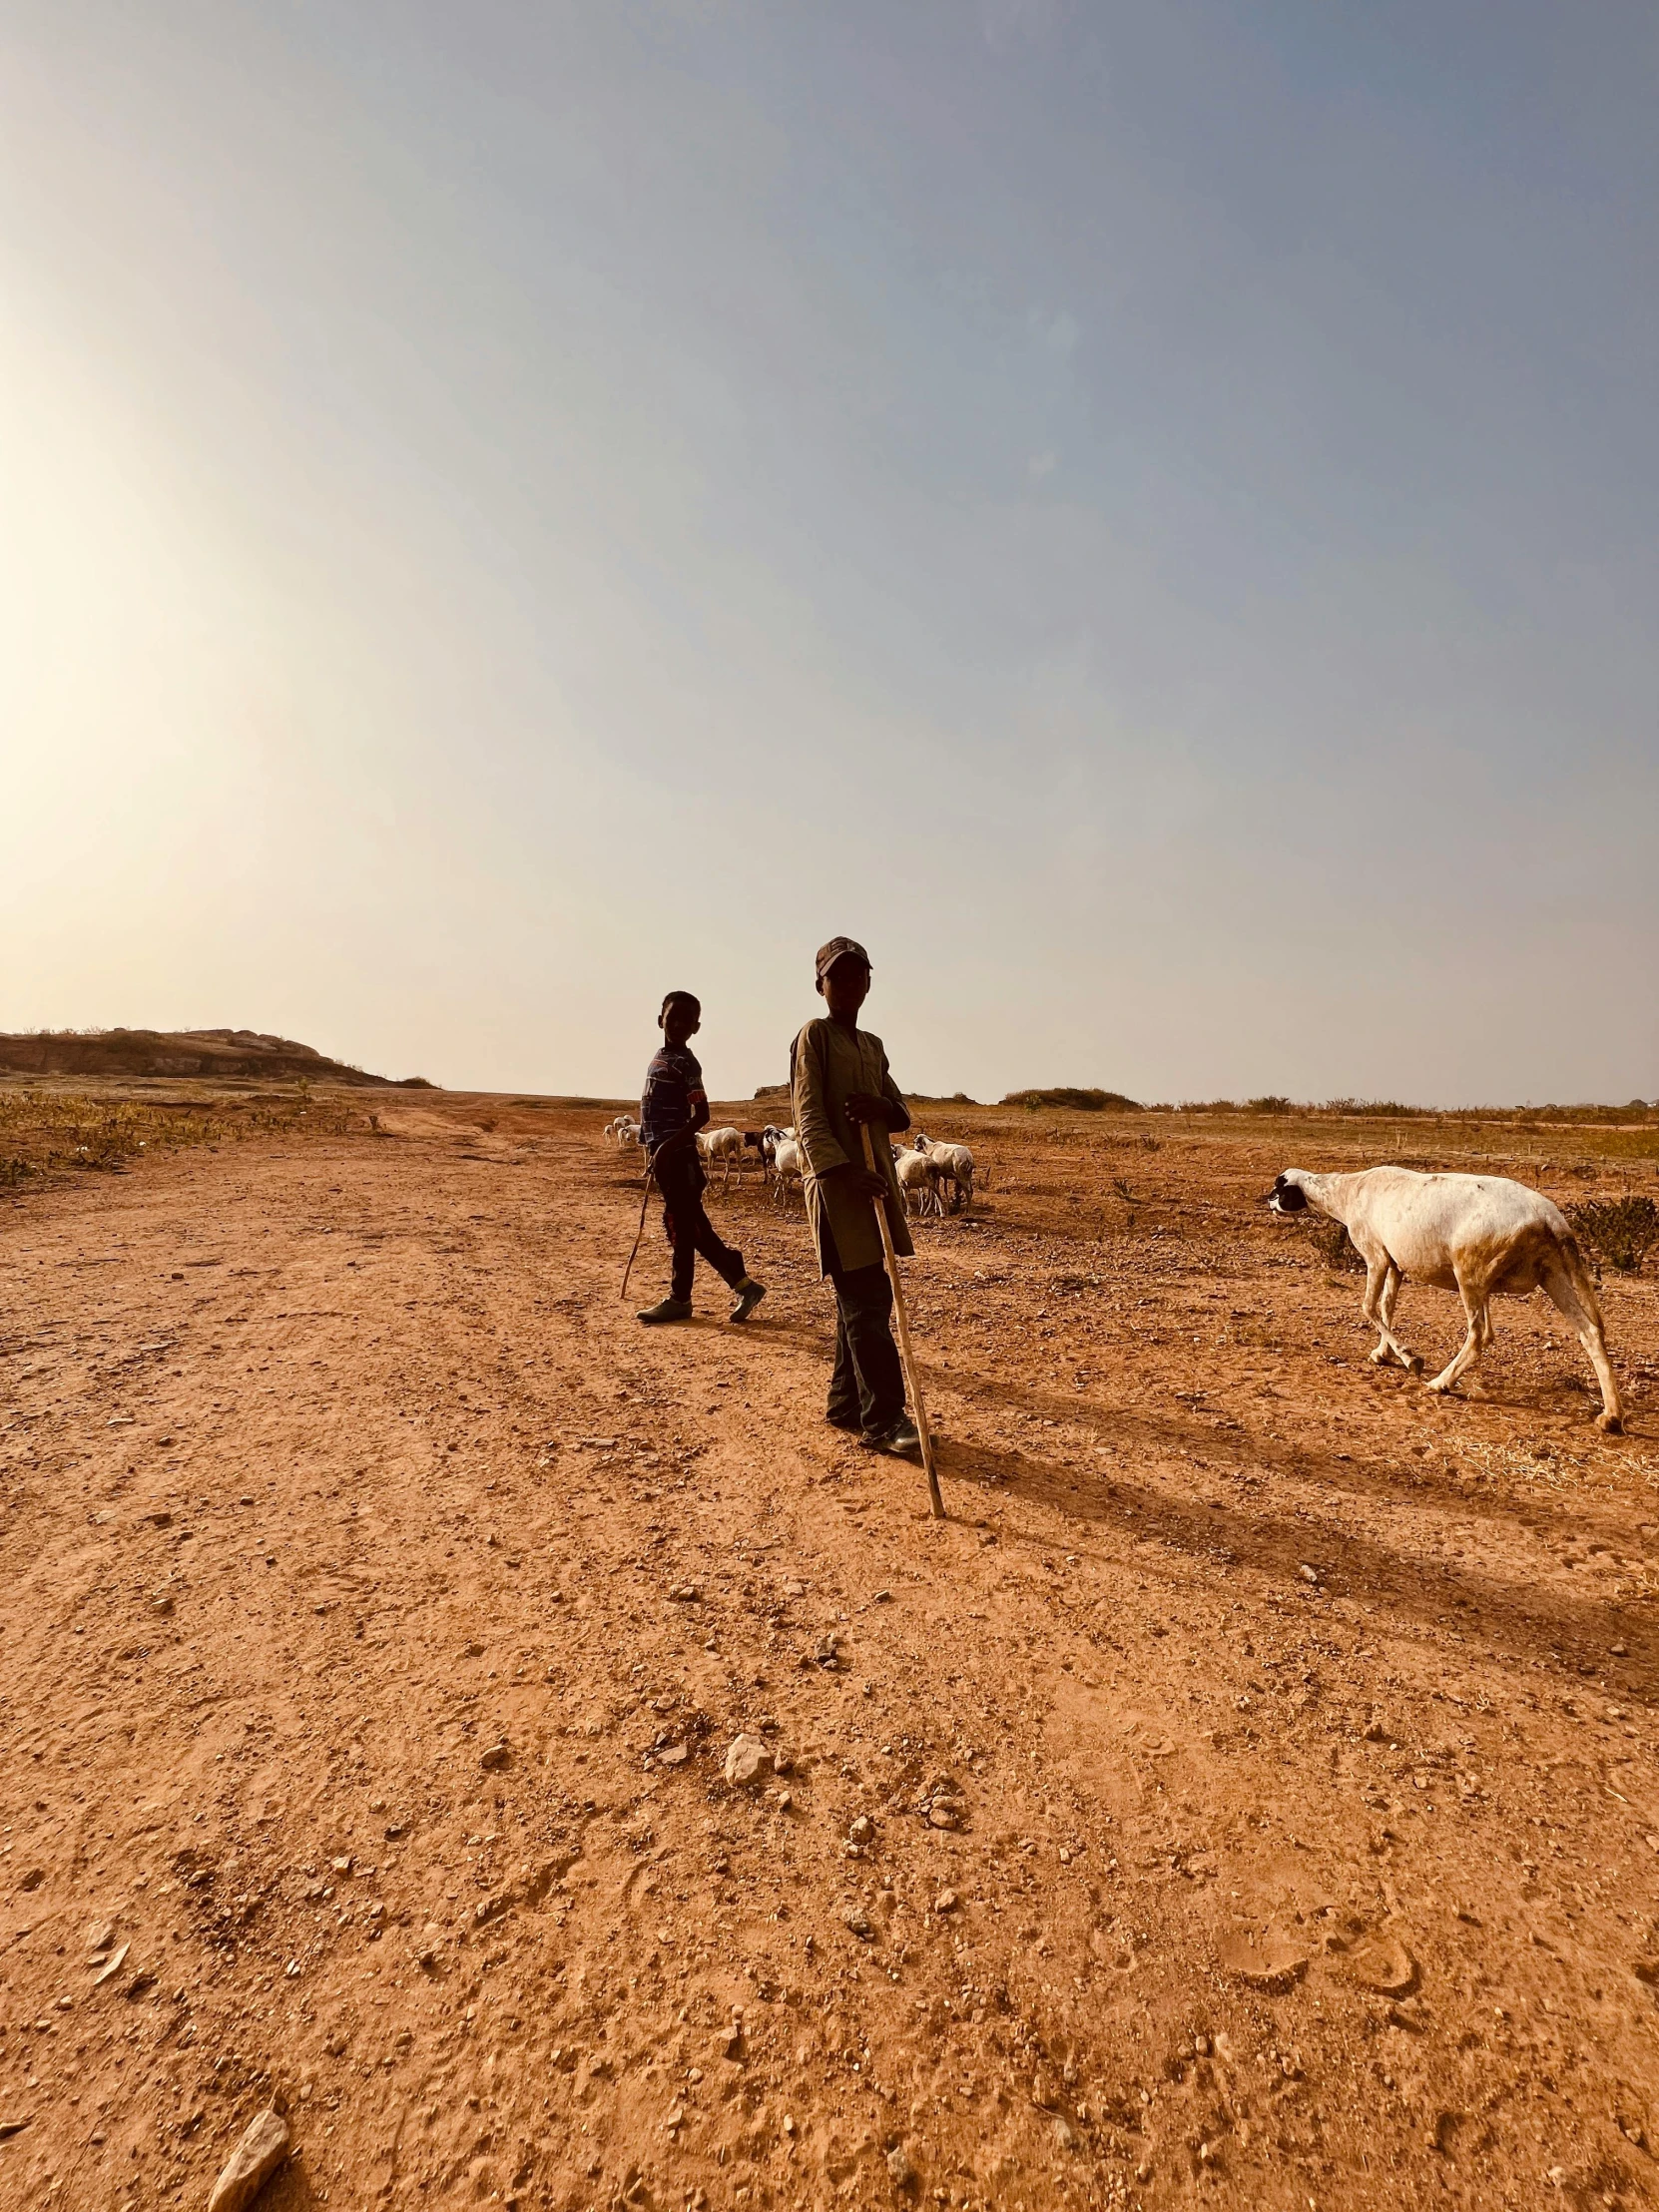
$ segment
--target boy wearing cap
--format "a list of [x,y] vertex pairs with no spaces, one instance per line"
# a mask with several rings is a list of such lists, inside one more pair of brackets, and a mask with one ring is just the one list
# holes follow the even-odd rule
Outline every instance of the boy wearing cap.
[[691,992],[673,991],[664,999],[658,1023],[665,1040],[648,1067],[641,1105],[641,1140],[664,1203],[664,1229],[674,1252],[670,1295],[636,1317],[647,1326],[691,1319],[695,1260],[699,1252],[739,1296],[729,1320],[744,1323],[766,1293],[747,1273],[741,1254],[723,1244],[701,1204],[707,1181],[696,1146],[696,1133],[708,1124],[710,1112],[700,1066],[687,1041],[701,1026],[701,1003]]
[[[873,1205],[883,1203],[897,1253],[913,1253],[886,1135],[910,1127],[908,1111],[890,1076],[881,1041],[855,1024],[870,983],[869,956],[855,940],[837,936],[818,950],[816,986],[827,1002],[827,1015],[807,1022],[792,1046],[791,1085],[796,1133],[806,1162],[805,1199],[823,1274],[834,1285],[837,1313],[835,1358],[827,1416],[834,1426],[857,1431],[866,1447],[909,1457],[919,1452],[919,1434],[905,1415],[903,1375],[890,1324],[892,1302]],[[865,1166],[861,1127],[872,1128],[875,1171]]]

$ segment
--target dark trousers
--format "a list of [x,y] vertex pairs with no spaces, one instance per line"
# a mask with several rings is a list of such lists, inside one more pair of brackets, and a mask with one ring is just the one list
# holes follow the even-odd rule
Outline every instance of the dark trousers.
[[673,1251],[671,1295],[682,1303],[691,1301],[696,1255],[700,1254],[730,1286],[736,1286],[746,1275],[742,1254],[724,1245],[706,1214],[701,1197],[708,1183],[695,1150],[687,1145],[661,1156],[654,1164],[657,1183],[664,1202],[664,1229]]
[[830,1420],[849,1426],[855,1421],[866,1434],[890,1427],[904,1413],[904,1387],[901,1364],[891,1331],[892,1290],[882,1264],[849,1270],[840,1266],[827,1225],[824,1256],[836,1298],[837,1319],[834,1363],[830,1387],[828,1410]]

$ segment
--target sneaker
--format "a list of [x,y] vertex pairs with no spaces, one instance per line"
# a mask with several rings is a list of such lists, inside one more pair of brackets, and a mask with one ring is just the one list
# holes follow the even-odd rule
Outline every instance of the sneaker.
[[734,1288],[738,1298],[738,1303],[728,1317],[729,1322],[736,1324],[746,1322],[767,1293],[766,1287],[746,1276]]
[[636,1319],[643,1324],[652,1325],[691,1320],[693,1313],[692,1303],[671,1297],[664,1298],[657,1306],[639,1312]]
[[861,1440],[865,1448],[898,1456],[919,1458],[920,1448],[919,1432],[908,1418],[902,1416],[887,1428],[864,1433]]

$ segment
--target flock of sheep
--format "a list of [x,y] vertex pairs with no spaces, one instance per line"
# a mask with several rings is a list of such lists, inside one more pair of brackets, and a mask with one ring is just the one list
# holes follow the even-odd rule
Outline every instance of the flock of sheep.
[[[1404,1279],[1459,1294],[1467,1322],[1465,1341],[1445,1369],[1425,1383],[1433,1392],[1447,1391],[1475,1365],[1494,1339],[1489,1307],[1494,1296],[1527,1297],[1540,1289],[1571,1326],[1592,1365],[1603,1398],[1597,1426],[1614,1435],[1623,1431],[1623,1403],[1608,1352],[1594,1281],[1564,1216],[1543,1194],[1510,1179],[1380,1166],[1350,1174],[1319,1175],[1292,1168],[1280,1174],[1267,1200],[1276,1214],[1294,1214],[1310,1207],[1345,1226],[1368,1271],[1361,1313],[1380,1336],[1371,1360],[1421,1376],[1425,1363],[1402,1343],[1394,1325],[1394,1302]],[[908,1212],[942,1214],[971,1204],[975,1164],[966,1146],[936,1143],[918,1131],[907,1148],[892,1147],[896,1175]],[[778,1203],[787,1208],[803,1177],[803,1155],[794,1129],[770,1126],[755,1133],[724,1126],[699,1133],[696,1141],[707,1165],[723,1164],[726,1185],[754,1160]],[[604,1136],[624,1151],[640,1147],[640,1125],[626,1113],[605,1126]]]
[[[746,1132],[731,1126],[706,1129],[695,1138],[706,1168],[723,1167],[723,1190],[736,1172],[741,1180],[749,1166],[757,1167],[775,1202],[788,1210],[793,1194],[803,1186],[804,1160],[795,1129],[769,1125],[762,1130]],[[956,1213],[972,1205],[975,1165],[971,1151],[962,1144],[938,1143],[918,1131],[908,1146],[891,1146],[895,1172],[907,1211],[913,1215]],[[606,1125],[601,1135],[623,1151],[640,1148],[640,1124],[626,1112]]]

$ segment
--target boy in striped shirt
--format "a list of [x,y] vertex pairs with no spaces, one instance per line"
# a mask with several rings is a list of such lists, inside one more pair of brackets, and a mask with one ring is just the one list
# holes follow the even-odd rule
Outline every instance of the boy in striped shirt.
[[665,1040],[648,1067],[641,1105],[641,1139],[664,1202],[664,1227],[673,1251],[671,1289],[667,1298],[638,1314],[640,1323],[654,1325],[691,1319],[695,1260],[699,1252],[737,1294],[738,1302],[728,1317],[733,1323],[745,1322],[765,1295],[765,1288],[748,1275],[741,1254],[722,1243],[701,1202],[707,1181],[696,1146],[696,1133],[709,1124],[710,1112],[700,1066],[687,1041],[701,1027],[701,1002],[690,992],[674,991],[666,996],[658,1020]]

